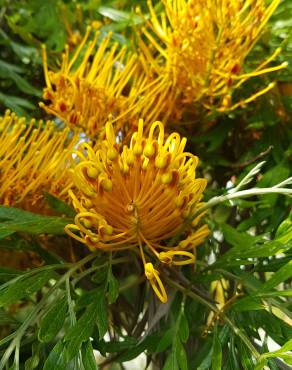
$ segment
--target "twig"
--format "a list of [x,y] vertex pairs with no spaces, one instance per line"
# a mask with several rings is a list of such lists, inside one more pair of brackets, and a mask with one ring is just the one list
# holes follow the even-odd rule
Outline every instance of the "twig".
[[264,157],[268,154],[269,154],[273,147],[271,144],[267,149],[263,151],[256,156],[242,163],[235,163],[230,165],[231,168],[240,168],[240,169],[245,167],[251,164]]
[[292,189],[284,188],[280,188],[276,187],[277,185],[275,187],[269,188],[254,188],[237,192],[235,193],[214,197],[203,206],[198,209],[191,217],[191,220],[195,219],[197,216],[206,210],[223,202],[238,198],[244,198],[258,195],[271,194],[280,194],[285,195],[292,196]]

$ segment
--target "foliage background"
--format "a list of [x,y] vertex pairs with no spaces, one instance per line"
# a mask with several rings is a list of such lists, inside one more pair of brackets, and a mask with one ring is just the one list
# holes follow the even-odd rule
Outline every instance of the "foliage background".
[[[10,257],[2,258],[0,272],[0,369],[96,369],[92,347],[104,355],[100,368],[123,369],[123,363],[136,357],[142,352],[147,355],[147,363],[158,369],[248,369],[288,369],[292,359],[287,351],[292,350],[291,337],[292,222],[289,198],[273,194],[219,204],[208,213],[207,221],[212,231],[208,240],[199,249],[195,269],[183,269],[184,274],[174,271],[167,284],[173,289],[168,305],[160,305],[137,277],[137,268],[134,255],[90,255],[74,263],[68,263],[69,247],[63,235],[64,217],[49,217],[33,215],[20,210],[0,207],[0,249]],[[291,21],[292,2],[283,0],[269,22],[269,26],[247,61],[249,67],[256,63],[259,56],[268,55],[280,45],[284,48],[276,62],[291,61],[286,70],[255,79],[247,84],[238,94],[244,95],[271,80],[277,81],[274,89],[243,109],[224,115],[200,116],[200,125],[180,127],[181,133],[187,136],[189,149],[201,159],[200,173],[209,180],[205,197],[206,201],[214,196],[225,194],[227,184],[238,182],[261,160],[266,161],[261,173],[256,176],[250,186],[271,187],[291,176],[291,139],[292,87],[291,60],[292,44]],[[57,60],[67,41],[69,26],[76,34],[83,34],[87,23],[106,19],[101,28],[102,33],[113,31],[115,40],[132,48],[131,33],[140,22],[134,11],[140,1],[97,1],[75,2],[54,0],[43,3],[37,0],[21,1],[0,0],[0,108],[2,113],[7,107],[21,115],[45,118],[38,105],[44,84],[40,49],[42,42],[48,46],[51,64]],[[63,246],[52,251],[44,249],[41,242],[44,233],[55,234],[55,244]],[[53,208],[70,219],[72,212],[54,198],[47,198]],[[41,261],[42,267],[27,269],[26,259]],[[228,302],[220,313],[216,304],[220,299]],[[271,339],[279,345],[280,349],[271,353]],[[76,260],[81,258],[82,252],[76,251]],[[9,350],[12,354],[10,362],[6,360]],[[109,338],[103,339],[107,331]]]

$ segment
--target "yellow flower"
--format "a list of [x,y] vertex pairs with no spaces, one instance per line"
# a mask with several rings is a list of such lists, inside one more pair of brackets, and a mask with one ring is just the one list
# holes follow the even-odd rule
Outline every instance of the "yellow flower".
[[281,51],[280,47],[267,59],[261,62],[254,71],[244,72],[244,64],[246,58],[261,35],[265,25],[281,0],[273,0],[267,7],[264,0],[229,0],[225,1],[209,0],[163,0],[164,11],[158,16],[150,0],[149,0],[150,20],[142,31],[144,38],[139,36],[139,44],[141,51],[144,55],[144,65],[151,69],[153,74],[164,81],[161,85],[161,90],[175,95],[176,103],[173,107],[173,114],[179,117],[187,108],[197,102],[201,103],[209,110],[215,108],[219,111],[233,110],[250,102],[274,87],[273,83],[245,99],[232,103],[232,93],[250,78],[287,67],[287,62],[275,67],[268,67],[269,63],[274,60]]
[[25,118],[19,118],[13,113],[6,111],[5,116],[0,118],[0,203],[5,205],[18,206],[31,210],[40,208],[40,202],[43,198],[43,192],[47,191],[65,200],[67,199],[68,189],[73,185],[68,174],[70,153],[77,141],[77,136],[68,137],[69,131],[68,129],[58,132],[53,123],[49,121],[45,123],[42,121],[37,122],[33,118],[28,124]]
[[[96,31],[93,40],[86,46],[92,28],[88,27],[86,34],[73,55],[69,58],[69,48],[67,44],[63,57],[60,70],[56,72],[48,70],[46,51],[43,47],[43,61],[46,85],[43,96],[47,103],[40,102],[40,106],[48,112],[60,118],[71,128],[81,130],[91,137],[96,138],[104,129],[105,123],[111,118],[117,129],[124,129],[124,124],[136,116],[142,102],[141,96],[147,85],[148,78],[139,67],[136,54],[129,54],[124,46],[119,51],[117,42],[110,47],[111,32],[102,40],[97,50],[94,52],[100,32]],[[135,82],[129,85],[130,80]]]
[[[74,185],[78,188],[77,192],[69,191],[74,207],[77,212],[74,223],[66,226],[66,232],[78,241],[87,245],[90,250],[117,251],[132,248],[138,248],[140,252],[144,266],[146,276],[159,299],[163,302],[167,302],[167,294],[157,271],[149,260],[149,254],[153,254],[163,264],[185,265],[194,262],[195,258],[191,250],[202,242],[208,233],[207,225],[194,227],[187,222],[188,218],[197,208],[206,185],[206,179],[195,178],[195,172],[198,162],[198,158],[192,154],[184,151],[186,140],[174,132],[165,139],[164,128],[162,122],[154,122],[151,126],[147,137],[143,131],[143,120],[139,120],[138,129],[132,136],[129,146],[118,147],[116,143],[116,136],[110,122],[106,124],[106,138],[100,145],[99,149],[95,150],[84,142],[76,152],[79,158],[72,172]],[[180,232],[183,227],[187,225],[185,239],[174,247],[167,247],[167,240]]]

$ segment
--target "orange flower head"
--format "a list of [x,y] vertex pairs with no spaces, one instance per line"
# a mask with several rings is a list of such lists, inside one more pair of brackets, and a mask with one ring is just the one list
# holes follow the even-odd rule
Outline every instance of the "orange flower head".
[[[43,46],[43,61],[45,78],[47,87],[44,89],[43,98],[48,102],[39,104],[46,112],[54,115],[64,121],[70,128],[84,132],[90,137],[96,138],[104,131],[105,123],[110,119],[114,122],[117,130],[124,129],[124,125],[137,115],[142,101],[141,95],[147,85],[148,77],[142,74],[142,68],[139,68],[136,55],[128,52],[124,46],[118,51],[118,43],[111,44],[111,32],[101,42],[96,51],[95,50],[100,31],[95,32],[93,39],[86,45],[91,33],[91,27],[88,27],[86,34],[73,55],[69,57],[69,47],[66,46],[62,61],[60,70],[55,72],[48,70],[46,50]],[[128,129],[131,130],[131,124]]]
[[[192,154],[184,151],[186,140],[174,132],[165,139],[164,128],[161,122],[154,122],[150,127],[148,135],[143,134],[143,120],[139,120],[138,129],[132,136],[130,145],[121,147],[116,145],[116,136],[110,122],[106,124],[106,138],[101,144],[98,150],[94,150],[89,144],[83,143],[77,152],[79,158],[73,170],[73,181],[78,191],[69,191],[76,211],[75,223],[66,226],[66,232],[74,238],[88,246],[90,250],[117,251],[132,248],[138,248],[140,252],[144,266],[146,276],[158,297],[162,302],[166,302],[167,295],[158,273],[149,259],[151,254],[155,256],[161,264],[183,265],[194,262],[195,258],[191,250],[202,242],[208,233],[208,225],[197,226],[198,219],[194,228],[189,222],[189,218],[199,206],[206,183],[205,179],[195,177],[195,173],[198,162],[198,158]],[[167,240],[177,234],[183,227],[187,228],[188,236],[175,247],[167,247]]]
[[43,196],[43,192],[47,191],[62,199],[66,200],[68,191],[72,184],[68,174],[70,158],[70,153],[77,141],[77,135],[70,138],[68,129],[58,132],[53,122],[49,121],[45,123],[42,121],[37,122],[33,119],[28,123],[25,118],[19,118],[13,113],[6,111],[5,116],[0,118],[0,203],[5,205],[16,206],[21,206],[30,210],[34,206],[38,207],[39,201]]
[[209,0],[163,0],[164,11],[158,16],[150,0],[148,1],[150,19],[142,31],[144,38],[139,36],[139,45],[144,57],[145,63],[156,78],[165,80],[161,85],[161,91],[168,90],[168,94],[176,95],[177,102],[173,107],[173,112],[179,117],[187,107],[199,102],[209,110],[225,111],[237,109],[254,100],[274,87],[273,83],[245,99],[232,103],[232,97],[233,91],[240,87],[249,78],[285,68],[287,63],[271,67],[267,67],[281,51],[280,47],[268,58],[262,62],[251,72],[244,72],[246,58],[261,35],[266,24],[281,0],[273,0],[267,7],[264,0],[229,0],[225,1]]

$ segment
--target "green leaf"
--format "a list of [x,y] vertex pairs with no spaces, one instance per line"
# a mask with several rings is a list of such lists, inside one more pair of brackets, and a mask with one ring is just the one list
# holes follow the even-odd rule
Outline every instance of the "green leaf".
[[164,332],[162,337],[157,346],[156,351],[157,352],[161,352],[165,351],[168,347],[172,345],[174,333],[174,328],[170,328]]
[[247,349],[246,345],[239,339],[238,340],[238,346],[239,358],[240,358],[239,362],[241,362],[242,366],[245,370],[254,370],[255,365],[253,361],[253,359],[250,352]]
[[12,237],[4,239],[1,238],[1,235],[0,238],[0,248],[3,248],[16,251],[17,250],[23,250],[25,251],[34,249],[33,245],[26,240],[22,239],[21,239],[18,237]]
[[4,309],[0,309],[0,325],[17,325],[18,323],[18,322],[10,313],[5,311]]
[[[135,340],[137,343],[137,339],[131,338],[126,338],[123,342],[119,342],[119,344],[116,341],[115,345],[121,345],[124,349],[126,344],[127,342],[128,347],[126,347],[126,351],[122,352],[122,354],[116,359],[120,362],[130,361],[131,360],[135,358],[141,353],[145,352],[147,350],[150,352],[154,352],[157,347],[158,343],[160,339],[160,335],[148,335],[150,336],[146,336],[146,338],[141,341],[136,345],[135,344]],[[110,342],[108,342],[107,345],[109,348],[113,349]]]
[[40,360],[40,343],[36,342],[35,341],[32,345],[32,356],[28,359],[25,362],[25,370],[32,370],[38,367]]
[[66,362],[65,351],[63,343],[60,340],[54,347],[50,353],[44,364],[43,370],[68,370]]
[[41,91],[32,86],[31,84],[22,77],[16,73],[9,73],[9,77],[13,80],[19,89],[21,91],[27,94],[32,95],[39,97],[41,97],[42,94]]
[[0,224],[0,234],[7,232],[11,234],[15,232],[28,232],[35,235],[43,234],[47,234],[60,235],[65,234],[64,228],[67,224],[71,222],[71,219],[66,219],[61,217],[47,216],[38,215],[36,214],[12,207],[0,206],[0,220],[3,220]]
[[100,6],[97,10],[101,15],[110,19],[116,22],[130,22],[133,24],[138,24],[142,22],[143,20],[141,17],[132,12],[129,12],[108,7],[104,6]]
[[292,213],[291,211],[289,218],[283,221],[279,226],[276,233],[275,238],[277,240],[282,242],[283,243],[288,243],[292,238]]
[[98,367],[93,353],[93,349],[92,345],[90,341],[89,341],[85,343],[84,342],[82,349],[82,360],[84,368],[84,369],[89,370],[98,370]]
[[265,283],[263,285],[259,291],[260,292],[266,292],[277,286],[281,283],[290,278],[291,278],[292,274],[292,260],[285,265],[281,268]]
[[[22,271],[6,267],[0,267],[0,282],[3,282],[11,280],[13,278],[22,274]],[[0,288],[1,290],[1,286]]]
[[125,11],[119,10],[113,8],[102,6],[101,5],[98,9],[98,12],[105,17],[109,18],[114,21],[119,22],[127,20],[129,20],[129,13]]
[[92,275],[91,280],[96,283],[99,284],[105,284],[103,283],[107,282],[108,275],[108,271],[109,267],[108,265],[104,266],[103,266],[100,268]]
[[66,318],[68,309],[67,304],[67,298],[62,298],[61,300],[53,303],[51,307],[41,320],[39,332],[38,336],[40,341],[45,342],[50,342],[56,336],[63,326]]
[[178,361],[177,363],[176,353],[173,351],[171,351],[171,352],[167,358],[167,359],[162,370],[179,370]]
[[290,365],[292,364],[292,355],[286,352],[292,351],[292,339],[286,343],[279,349],[275,351],[272,352],[268,352],[261,355],[255,368],[255,370],[261,370],[266,364],[269,358],[279,357],[281,358]]
[[265,309],[265,307],[261,300],[261,299],[254,297],[245,297],[235,302],[232,306],[233,310],[238,311],[247,311],[260,310]]
[[231,212],[231,208],[223,204],[222,204],[220,205],[219,205],[214,209],[213,214],[212,216],[214,221],[218,224],[223,224],[227,221],[230,216]]
[[230,244],[235,247],[244,249],[251,245],[255,243],[255,238],[245,233],[238,232],[237,230],[230,226],[226,224],[225,224],[221,226],[224,236],[225,240]]
[[99,312],[99,307],[97,302],[89,305],[81,317],[74,326],[70,328],[64,338],[65,342],[67,342],[66,348],[67,356],[68,360],[72,359],[73,357],[77,355],[83,342],[88,341],[90,336],[91,336],[96,319]]
[[51,271],[42,271],[36,273],[33,275],[26,276],[26,274],[21,275],[18,280],[9,285],[4,287],[0,287],[0,308],[16,302],[27,297],[31,295],[42,288],[49,280],[55,278],[56,274]]
[[96,297],[97,295],[98,289],[93,289],[91,290],[86,292],[82,292],[83,294],[76,300],[75,309],[77,311],[83,308],[85,308],[96,301]]
[[26,360],[25,365],[25,370],[32,370],[36,368],[37,368],[38,365],[40,361],[39,354],[35,354],[35,355]]
[[188,363],[186,353],[184,348],[182,344],[178,338],[176,341],[175,347],[175,351],[177,359],[177,360],[180,370],[188,370]]
[[108,278],[108,300],[109,304],[110,304],[114,303],[117,299],[119,294],[119,287],[117,279],[116,279],[112,273],[111,267],[109,267]]
[[9,230],[6,228],[1,228],[1,223],[0,226],[0,239],[3,239],[7,237],[8,236],[13,235],[15,231]]
[[96,302],[97,311],[97,315],[96,319],[99,332],[99,338],[102,339],[107,331],[108,329],[108,316],[105,298],[104,289],[100,288],[97,293]]
[[217,326],[215,326],[213,337],[213,344],[212,363],[212,370],[221,370],[222,368],[222,350],[220,341],[217,330]]
[[[212,363],[213,348],[213,344],[210,340],[201,347],[203,348],[198,350],[199,354],[197,353],[194,355],[195,359],[194,360],[196,364],[196,369],[199,370],[207,370],[211,369]],[[219,334],[219,338],[221,345],[223,347],[230,337],[230,331],[229,327],[226,325],[220,330]],[[199,361],[197,361],[197,357],[199,357]]]
[[61,214],[63,214],[67,216],[68,217],[72,218],[74,217],[76,213],[73,208],[72,209],[69,205],[53,195],[48,193],[45,193],[45,198],[49,204],[51,208]]
[[259,187],[270,187],[285,180],[289,177],[290,171],[288,166],[284,164],[280,164],[276,166],[275,166],[265,173],[258,182],[257,185]]
[[2,94],[0,91],[0,102],[6,107],[10,109],[14,112],[19,116],[24,116],[26,113],[26,109],[31,110],[32,110],[36,108],[32,103],[25,99],[20,97],[7,94]]
[[112,353],[116,353],[121,352],[127,350],[127,354],[132,348],[134,348],[138,346],[138,341],[136,338],[130,337],[125,337],[123,341],[116,341],[112,340],[108,342],[104,341],[103,339],[99,341],[99,347],[98,349],[103,353],[107,353],[105,352]]
[[181,311],[180,318],[179,332],[180,340],[184,343],[186,343],[188,339],[189,335],[189,327],[187,319],[183,311],[182,313]]

